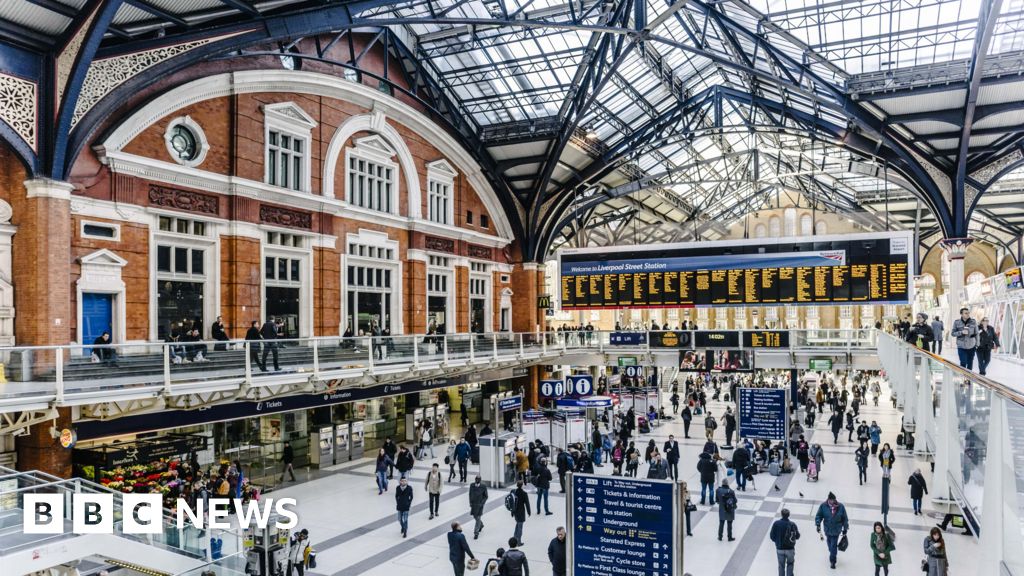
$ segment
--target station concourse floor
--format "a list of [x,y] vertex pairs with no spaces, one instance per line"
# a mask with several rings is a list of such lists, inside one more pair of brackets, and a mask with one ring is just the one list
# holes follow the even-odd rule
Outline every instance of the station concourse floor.
[[[869,540],[872,523],[880,519],[881,472],[877,459],[871,460],[867,484],[858,487],[853,442],[847,442],[845,429],[836,446],[826,426],[828,408],[818,420],[809,441],[821,443],[826,455],[819,482],[809,482],[800,472],[773,477],[765,473],[756,476],[756,490],[748,483],[747,492],[738,492],[739,506],[734,527],[735,542],[717,541],[717,507],[700,506],[696,462],[704,441],[703,428],[694,423],[689,441],[682,438],[683,424],[678,418],[652,430],[653,434],[641,436],[638,447],[653,437],[660,448],[671,432],[684,446],[679,471],[699,509],[691,516],[693,537],[684,542],[684,571],[694,576],[776,576],[776,556],[767,532],[782,506],[789,508],[803,535],[797,545],[795,574],[805,576],[832,574],[846,576],[874,574]],[[475,556],[482,561],[488,558],[512,536],[514,523],[502,504],[507,489],[491,489],[484,519],[485,527],[478,540],[473,540],[466,484],[445,484],[441,497],[440,517],[428,521],[427,497],[423,484],[429,463],[418,462],[411,475],[415,493],[407,540],[401,537],[396,517],[393,489],[378,497],[370,458],[332,467],[329,474],[305,483],[289,483],[269,496],[296,498],[300,527],[308,529],[319,565],[306,573],[315,576],[368,576],[445,575],[453,573],[448,558],[446,534],[453,519],[461,522]],[[897,535],[890,574],[897,576],[920,574],[923,538],[942,515],[931,507],[928,495],[924,501],[924,516],[913,516],[906,478],[918,467],[932,486],[929,464],[899,448],[894,468],[889,521]],[[558,491],[556,474],[550,497],[553,516],[533,515],[526,521],[523,540],[532,575],[551,575],[545,550],[557,527],[565,524],[565,499]],[[840,553],[836,571],[829,570],[827,547],[814,532],[813,515],[830,490],[847,506],[851,521],[848,551]],[[951,526],[945,534],[952,576],[976,573],[975,557],[981,551],[976,539]],[[895,445],[901,415],[884,401],[876,408],[870,401],[861,410],[861,419],[876,420],[883,429],[883,441]],[[444,447],[434,448],[445,479]],[[723,403],[710,403],[709,408],[717,417],[726,409]],[[595,470],[609,475],[613,468],[608,464]],[[724,442],[724,430],[719,427],[716,441]],[[537,503],[530,486],[531,506]],[[641,464],[640,477],[646,474],[646,465]],[[475,475],[476,466],[470,466],[470,479]]]

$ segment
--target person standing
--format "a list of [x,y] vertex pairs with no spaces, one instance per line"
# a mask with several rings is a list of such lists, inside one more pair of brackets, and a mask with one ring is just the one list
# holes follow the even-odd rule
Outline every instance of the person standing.
[[891,553],[895,548],[893,541],[886,532],[882,523],[876,521],[873,526],[870,542],[875,569],[874,576],[879,576],[881,571],[886,576],[889,574],[889,566],[892,562]]
[[872,456],[876,455],[880,443],[882,430],[878,425],[876,421],[872,421],[868,431],[871,447],[871,452]]
[[745,492],[746,482],[746,470],[750,463],[751,457],[750,452],[742,442],[734,450],[732,456],[732,464],[736,479],[737,488],[741,491]]
[[465,560],[467,555],[470,559],[475,559],[460,525],[458,521],[451,522],[451,531],[447,534],[447,538],[449,551],[449,558],[453,566],[454,572],[454,576],[465,576]]
[[559,447],[556,459],[556,467],[560,483],[560,493],[565,493],[565,477],[568,472],[574,469],[574,463],[569,453]]
[[835,569],[837,560],[838,542],[841,535],[846,535],[849,527],[849,519],[844,505],[838,501],[834,493],[829,492],[827,499],[819,507],[815,517],[815,524],[817,532],[821,535],[823,530],[829,553],[830,568]]
[[488,498],[488,491],[486,485],[483,484],[481,476],[477,475],[474,482],[469,486],[469,493],[470,513],[474,520],[474,540],[477,539],[484,526],[482,519],[484,511],[484,506]]
[[465,483],[468,477],[468,461],[470,460],[472,452],[472,448],[466,438],[464,436],[455,448],[454,457],[455,461],[457,462],[460,482]]
[[276,341],[278,337],[277,325],[276,325],[273,317],[270,317],[263,325],[260,331],[261,339],[266,341],[263,347],[261,366],[261,371],[267,371],[267,357],[269,353],[273,355],[274,371],[280,371],[278,345]]
[[387,454],[385,448],[380,448],[375,463],[375,472],[378,489],[378,495],[380,495],[388,490],[388,468],[393,464],[391,459]]
[[948,561],[944,541],[941,530],[934,526],[930,531],[929,535],[925,538],[923,547],[927,562],[927,576],[948,576]]
[[395,493],[397,515],[401,530],[402,538],[407,537],[409,514],[413,499],[413,490],[405,477],[401,477],[399,485]]
[[281,478],[281,482],[284,483],[284,478],[286,473],[290,475],[292,482],[296,481],[293,468],[294,456],[293,449],[288,441],[285,441],[282,453],[282,459],[283,469]]
[[928,316],[924,313],[917,313],[915,322],[908,331],[905,337],[906,341],[914,345],[923,350],[930,350],[934,337],[932,329],[928,322]]
[[922,515],[922,505],[923,495],[928,493],[927,485],[925,479],[918,467],[911,475],[908,480],[910,487],[912,504],[915,515]]
[[866,443],[862,442],[855,452],[855,458],[859,473],[859,485],[863,485],[867,480],[868,457],[869,453]]
[[548,464],[547,458],[541,457],[539,460],[539,464],[534,477],[534,485],[536,488],[537,500],[536,509],[540,515],[542,501],[544,506],[545,515],[552,515],[549,506],[549,495],[550,485],[553,479]]
[[260,342],[262,339],[261,332],[257,321],[252,321],[248,330],[245,338],[248,344],[249,352],[249,360],[257,365],[261,372],[266,372],[266,366],[260,359],[260,354],[262,346]]
[[843,426],[843,414],[840,412],[833,412],[828,421],[832,433],[834,438],[834,443],[838,444],[838,436]]
[[693,416],[692,411],[689,405],[689,402],[684,406],[681,413],[681,417],[683,422],[684,430],[684,438],[689,438],[689,431],[691,423]]
[[453,437],[449,442],[444,461],[449,467],[449,474],[447,482],[451,483],[455,477],[456,461],[455,453],[458,444]]
[[738,502],[735,492],[729,486],[728,479],[722,481],[721,485],[716,491],[715,495],[719,503],[719,511],[718,540],[721,541],[723,536],[723,528],[727,527],[728,542],[734,541],[732,529]]
[[888,443],[885,443],[879,453],[878,458],[882,469],[883,477],[887,478],[891,476],[891,472],[895,459],[895,454]]
[[441,475],[438,464],[434,463],[428,473],[425,482],[424,489],[428,492],[429,506],[429,519],[433,519],[434,517],[439,515],[439,505],[441,490],[443,484]]
[[731,408],[732,407],[728,407],[723,417],[725,428],[726,442],[724,446],[728,448],[732,446],[732,438],[736,428],[736,420]]
[[715,506],[715,491],[714,484],[717,467],[713,461],[710,454],[702,452],[699,457],[697,469],[700,474],[701,490],[701,505],[705,505],[705,497],[710,495],[710,505]]
[[674,439],[674,435],[670,434],[668,439],[664,445],[664,451],[668,465],[670,478],[678,481],[679,478],[678,465],[681,453],[678,442]]
[[1000,343],[994,328],[989,323],[988,318],[983,317],[978,328],[978,336],[976,353],[978,361],[979,375],[986,375],[986,369],[991,361],[992,350],[1000,348]]
[[528,516],[532,515],[529,498],[523,487],[523,480],[518,480],[515,488],[512,492],[514,500],[512,515],[515,521],[514,541],[522,546],[522,536],[524,524]]
[[960,318],[954,321],[951,332],[951,335],[955,337],[959,361],[960,366],[968,370],[973,370],[973,362],[976,352],[977,345],[978,327],[974,319],[970,317],[969,308],[960,308]]
[[778,576],[793,576],[795,561],[795,548],[796,542],[800,537],[799,529],[795,523],[789,520],[790,512],[787,508],[783,508],[780,512],[781,518],[774,522],[770,531],[770,538],[775,545],[778,564]]
[[672,406],[673,414],[674,415],[678,414],[679,410],[680,400],[679,394],[677,392],[673,392],[670,398],[670,402]]
[[942,353],[942,348],[944,333],[944,324],[939,316],[935,316],[931,324],[933,335],[932,351],[936,354],[941,355]]
[[553,576],[566,576],[566,533],[565,528],[560,526],[556,530],[556,537],[552,539],[549,544],[547,552],[549,560],[552,566],[552,572]]
[[714,433],[718,426],[717,422],[712,414],[708,413],[705,419],[705,433],[707,441],[712,441],[713,439]]
[[508,543],[509,548],[502,556],[498,566],[500,576],[529,576],[529,565],[525,554],[517,548],[522,544],[514,538],[510,538]]
[[655,451],[649,466],[647,477],[649,479],[656,479],[663,480],[668,479],[669,476],[668,465],[659,452]]
[[298,576],[304,576],[305,561],[304,552],[308,542],[308,530],[302,529],[293,536],[289,541],[288,562],[288,567],[287,576],[292,576],[293,571],[297,572]]
[[395,466],[398,470],[400,475],[400,479],[405,479],[413,467],[415,462],[415,459],[411,451],[403,444],[399,446],[399,450],[395,462]]
[[388,472],[387,479],[393,479],[393,474],[397,456],[398,448],[390,436],[387,436],[382,447],[382,448],[389,459],[388,466]]
[[825,459],[823,450],[818,443],[813,444],[809,450],[809,459],[814,462],[815,476],[820,475]]

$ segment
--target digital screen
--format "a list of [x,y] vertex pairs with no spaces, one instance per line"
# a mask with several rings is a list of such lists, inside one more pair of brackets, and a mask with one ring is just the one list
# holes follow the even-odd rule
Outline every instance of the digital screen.
[[783,239],[758,239],[756,244],[750,240],[601,248],[563,249],[559,254],[561,309],[566,310],[635,307],[684,307],[744,306],[768,304],[879,303],[909,303],[910,295],[909,284],[914,272],[911,262],[911,232],[889,232],[885,233],[813,237],[809,240]]
[[679,367],[680,371],[689,371],[704,372],[708,370],[708,354],[706,350],[682,350],[680,353],[680,363]]
[[743,348],[789,348],[789,335],[788,331],[774,330],[755,330],[751,331],[742,331]]
[[751,350],[716,350],[708,352],[711,359],[711,370],[715,371],[730,372],[741,372],[752,371],[754,368],[754,352]]

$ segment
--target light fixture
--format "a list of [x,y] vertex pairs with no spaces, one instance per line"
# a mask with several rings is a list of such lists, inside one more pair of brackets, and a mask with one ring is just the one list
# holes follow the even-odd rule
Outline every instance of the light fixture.
[[598,138],[598,134],[596,130],[593,125],[592,125],[587,128],[586,139],[593,140]]

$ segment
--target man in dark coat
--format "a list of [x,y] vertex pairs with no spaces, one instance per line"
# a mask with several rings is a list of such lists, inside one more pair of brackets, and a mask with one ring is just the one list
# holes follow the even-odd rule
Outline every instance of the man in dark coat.
[[246,334],[245,338],[248,343],[250,361],[255,363],[260,370],[266,372],[266,366],[260,359],[261,345],[260,341],[262,340],[261,332],[257,321],[252,321],[250,326]]
[[484,506],[489,496],[487,488],[482,482],[481,476],[477,475],[473,484],[470,485],[469,490],[470,513],[474,520],[474,539],[477,539],[484,526],[482,519],[484,511]]
[[727,527],[728,542],[735,541],[732,531],[737,505],[737,499],[734,491],[729,487],[728,480],[723,480],[721,485],[716,491],[715,495],[719,503],[719,507],[718,511],[719,515],[718,540],[721,541],[723,536],[723,529]]
[[396,508],[403,538],[407,537],[409,512],[412,504],[413,496],[413,490],[405,477],[400,478],[400,484],[395,493],[396,503]]
[[389,435],[385,440],[383,445],[384,453],[389,457],[388,468],[388,479],[393,479],[394,463],[396,460],[398,448]]
[[262,359],[262,370],[266,372],[267,360],[268,354],[272,354],[275,371],[280,371],[279,360],[278,346],[276,342],[278,335],[277,326],[273,318],[269,318],[263,325],[260,331],[262,339],[266,341],[263,348]]
[[682,411],[681,416],[683,422],[684,428],[684,438],[689,438],[689,430],[692,420],[692,411],[688,402],[684,407]]
[[532,515],[529,499],[528,495],[523,488],[523,483],[520,479],[512,493],[514,495],[515,503],[512,513],[515,522],[514,539],[520,546],[523,544],[522,537],[523,526],[528,516]]
[[709,454],[705,452],[700,454],[697,466],[697,469],[700,474],[701,490],[701,505],[705,505],[705,497],[710,495],[710,505],[715,506],[715,489],[714,484],[717,467]]
[[664,451],[669,468],[670,477],[675,480],[679,479],[678,465],[680,457],[680,448],[678,442],[674,439],[674,435],[669,434],[669,440],[664,443]]
[[750,453],[746,447],[741,443],[734,451],[732,457],[732,463],[736,479],[738,490],[745,491],[746,481],[746,477],[745,470],[749,465],[751,457]]
[[830,427],[834,438],[834,443],[838,444],[838,436],[843,426],[843,414],[840,412],[833,412],[828,421]]
[[553,576],[566,576],[566,532],[564,527],[558,527],[556,531],[556,537],[552,539],[549,544],[547,554],[552,567],[552,572]]
[[415,459],[411,451],[409,451],[404,444],[400,446],[396,461],[396,467],[400,474],[400,479],[405,479],[414,465]]
[[447,534],[447,538],[449,550],[449,558],[453,566],[455,576],[465,576],[465,559],[467,555],[471,558],[475,558],[462,531],[460,524],[456,521],[451,523],[451,531]]
[[536,507],[540,515],[542,501],[544,506],[545,515],[553,515],[550,511],[548,498],[552,475],[546,458],[540,457],[538,461],[539,464],[535,473],[533,482],[536,489],[537,501]]
[[723,418],[725,426],[726,443],[725,446],[729,448],[732,444],[732,438],[735,432],[737,423],[731,408],[729,406]]
[[837,558],[839,536],[847,534],[849,526],[849,519],[844,505],[839,503],[834,493],[830,492],[826,501],[820,505],[815,517],[816,530],[821,533],[823,529],[829,552],[829,557],[831,568],[835,569]]

